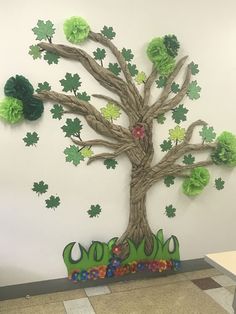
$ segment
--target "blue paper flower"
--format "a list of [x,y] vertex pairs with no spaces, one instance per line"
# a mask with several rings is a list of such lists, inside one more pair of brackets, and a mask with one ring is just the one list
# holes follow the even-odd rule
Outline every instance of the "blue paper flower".
[[88,278],[88,272],[84,270],[82,270],[80,274],[80,280],[87,280]]

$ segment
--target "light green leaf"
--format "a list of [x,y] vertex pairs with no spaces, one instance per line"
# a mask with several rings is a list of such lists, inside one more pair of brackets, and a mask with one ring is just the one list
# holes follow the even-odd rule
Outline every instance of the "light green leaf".
[[105,119],[110,120],[108,121],[116,120],[120,117],[121,113],[120,108],[114,104],[112,103],[107,103],[106,107],[103,107],[100,109],[102,114],[103,115]]
[[197,81],[193,81],[189,84],[187,92],[187,96],[192,100],[200,98],[200,95],[201,87],[197,85]]
[[82,155],[81,151],[79,151],[78,147],[74,145],[69,146],[71,147],[67,147],[64,151],[65,156],[66,154],[66,162],[72,162],[76,167],[82,161],[84,160],[84,156]]
[[37,37],[36,36],[36,40],[50,40],[54,34],[55,32],[55,28],[52,27],[54,26],[53,23],[49,20],[45,21],[47,22],[40,20],[38,20],[37,25],[37,27],[34,27],[32,30]]
[[174,129],[170,129],[169,132],[169,136],[170,134],[169,138],[173,141],[178,142],[183,140],[185,136],[185,130],[184,128],[180,128],[180,127],[178,124]]
[[37,59],[41,59],[42,55],[42,53],[39,46],[37,45],[32,45],[28,48],[30,48],[29,51],[29,55],[31,55],[35,61],[36,58]]

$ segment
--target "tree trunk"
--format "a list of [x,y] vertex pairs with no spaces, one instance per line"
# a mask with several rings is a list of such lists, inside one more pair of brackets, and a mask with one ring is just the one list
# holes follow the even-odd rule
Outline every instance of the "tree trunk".
[[138,177],[134,170],[132,170],[131,182],[130,187],[130,205],[129,220],[127,228],[123,235],[122,235],[118,241],[119,244],[124,244],[124,250],[121,255],[126,255],[127,251],[127,244],[126,240],[128,239],[132,240],[135,245],[139,245],[144,238],[145,240],[145,247],[146,253],[151,253],[153,246],[153,234],[151,230],[147,219],[146,206],[146,193],[136,202],[133,201],[136,199],[137,189],[135,189],[135,183],[139,182],[139,177],[142,178],[142,172],[139,172]]

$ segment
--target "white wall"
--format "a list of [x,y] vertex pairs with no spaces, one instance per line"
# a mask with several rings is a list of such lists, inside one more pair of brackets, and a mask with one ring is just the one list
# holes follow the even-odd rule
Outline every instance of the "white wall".
[[[108,171],[100,161],[87,167],[85,162],[77,167],[65,162],[63,151],[71,143],[64,136],[60,128],[64,122],[51,119],[49,103],[41,120],[12,126],[0,122],[0,143],[1,151],[0,176],[0,286],[62,277],[66,276],[66,271],[62,258],[62,252],[65,245],[72,241],[77,241],[87,246],[93,239],[108,241],[111,237],[121,235],[125,228],[128,217],[128,194],[130,165],[125,157],[120,158],[117,169]],[[142,1],[126,0],[114,1],[103,0],[99,1],[83,0],[40,1],[22,0],[13,2],[1,1],[0,10],[0,33],[1,43],[0,74],[0,94],[3,98],[3,86],[9,77],[16,74],[25,75],[36,87],[38,82],[49,81],[55,90],[62,91],[58,80],[63,78],[66,72],[79,73],[83,79],[83,88],[90,93],[101,92],[101,87],[76,63],[60,60],[59,65],[50,66],[44,61],[34,61],[28,54],[28,47],[35,42],[31,29],[36,25],[38,19],[51,19],[57,28],[54,42],[66,43],[62,29],[63,20],[73,15],[83,16],[89,23],[94,31],[100,31],[104,25],[113,26],[117,34],[114,41],[119,48],[126,47],[132,49],[136,57],[135,61],[139,69],[149,72],[151,67],[145,53],[146,44],[154,37],[175,32],[182,45],[180,55],[189,54],[189,59],[199,64],[200,72],[197,79],[202,89],[201,98],[196,102],[184,101],[189,109],[187,125],[198,118],[202,118],[214,126],[217,133],[226,130],[236,133],[235,115],[236,97],[235,91],[236,77],[236,21],[235,16],[236,4],[234,0],[223,1],[155,0]],[[236,214],[235,171],[212,167],[212,182],[200,196],[192,200],[182,194],[180,181],[168,189],[161,182],[150,190],[147,203],[149,220],[154,232],[162,227],[167,237],[174,233],[180,240],[182,259],[198,258],[209,252],[235,249],[236,227],[235,229]],[[33,182],[43,180],[49,184],[49,195],[57,193],[61,199],[61,206],[54,211],[45,208],[44,203],[45,196],[37,197],[31,190]],[[36,147],[25,147],[22,140],[26,132],[37,131],[41,139]],[[103,211],[99,218],[90,219],[86,212],[91,204],[101,204]],[[165,206],[172,203],[177,209],[177,216],[172,220],[163,215]],[[225,189],[219,192],[213,186],[214,179],[220,176],[226,181]],[[98,136],[84,125],[83,138],[88,139]],[[154,132],[164,139],[168,130],[156,125]],[[86,43],[85,48],[91,51],[95,46]],[[96,100],[94,103],[99,107],[104,104]],[[170,118],[167,127],[174,127]],[[156,142],[157,151],[160,140]]]

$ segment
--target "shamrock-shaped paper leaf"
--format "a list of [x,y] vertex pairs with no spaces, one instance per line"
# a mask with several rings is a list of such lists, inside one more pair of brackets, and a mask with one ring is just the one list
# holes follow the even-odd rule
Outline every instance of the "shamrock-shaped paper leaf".
[[165,114],[164,116],[164,112],[163,114],[159,114],[156,118],[157,123],[160,124],[164,124],[164,123],[166,119]]
[[174,184],[174,181],[175,177],[173,176],[166,176],[164,179],[164,184],[168,187],[169,187]]
[[169,135],[170,140],[177,142],[175,143],[182,141],[184,139],[185,135],[185,130],[184,128],[180,128],[180,127],[178,124],[174,129],[170,129],[169,132],[170,137]]
[[38,93],[45,90],[46,91],[50,91],[51,89],[51,87],[48,82],[45,81],[44,83],[38,83],[38,88],[36,90],[37,94]]
[[84,160],[84,156],[82,155],[81,151],[79,151],[78,147],[74,145],[69,146],[71,147],[67,147],[64,151],[65,156],[66,154],[66,162],[72,162],[76,167],[82,161]]
[[127,49],[123,48],[122,50],[122,54],[125,60],[125,61],[130,62],[132,60],[134,56],[131,50],[132,49]]
[[135,78],[136,83],[139,85],[143,84],[144,83],[145,83],[147,78],[145,73],[142,71],[140,73],[139,71]]
[[114,75],[118,76],[120,73],[121,72],[121,68],[119,67],[118,63],[109,63],[108,68]]
[[55,28],[53,28],[53,23],[49,20],[45,22],[41,20],[38,20],[37,25],[37,27],[34,27],[32,30],[37,37],[36,36],[36,40],[48,40],[50,41],[55,32]]
[[104,165],[105,165],[107,169],[115,169],[118,163],[115,159],[105,159],[104,161]]
[[81,122],[79,118],[74,118],[74,120],[73,120],[69,118],[67,119],[66,120],[66,124],[63,126],[61,128],[65,134],[65,137],[78,136],[80,135],[80,131],[82,130],[82,126]]
[[199,73],[198,65],[193,62],[192,61],[189,65],[189,66],[191,70],[191,74],[193,75],[197,75],[195,74]]
[[174,82],[173,82],[171,86],[171,91],[174,93],[178,93],[180,91],[179,84],[178,84]]
[[187,96],[192,100],[200,98],[200,95],[201,87],[196,84],[198,84],[197,81],[193,81],[189,84],[187,92]]
[[46,60],[47,61],[49,65],[54,64],[58,64],[58,59],[59,61],[60,56],[54,53],[50,52],[47,51],[44,56],[44,60]]
[[104,107],[103,107],[100,109],[102,114],[104,118],[111,121],[116,120],[120,117],[121,113],[120,110],[121,109],[114,104],[112,103],[106,103],[108,104]]
[[172,111],[172,118],[175,122],[176,123],[178,124],[183,121],[186,121],[186,114],[188,113],[188,109],[186,109],[183,105],[182,103],[181,105],[180,105],[174,109]]
[[113,27],[110,27],[104,26],[102,30],[101,31],[102,34],[106,37],[111,40],[115,37],[116,33],[114,32]]
[[56,210],[54,209],[57,208],[60,204],[60,198],[57,196],[55,196],[51,195],[50,198],[45,200],[46,204],[46,207],[49,208]]
[[66,73],[65,78],[65,79],[60,80],[60,82],[63,87],[63,91],[68,92],[68,91],[75,92],[76,92],[81,85],[80,76],[77,74],[72,75],[71,73]]
[[164,140],[162,144],[160,146],[162,151],[165,152],[169,151],[172,147],[172,143],[171,140]]
[[166,85],[167,79],[166,77],[160,76],[158,80],[156,80],[156,84],[157,88],[162,88]]
[[32,133],[28,132],[26,133],[26,137],[23,138],[23,141],[26,143],[25,146],[31,146],[36,145],[39,139],[38,134],[35,132]]
[[41,59],[42,55],[42,53],[39,46],[37,45],[32,45],[28,48],[30,48],[29,51],[29,55],[31,55],[35,61],[36,58],[37,59]]
[[167,217],[172,218],[176,216],[176,215],[175,211],[176,213],[176,208],[173,207],[173,205],[168,205],[170,206],[166,206],[165,209],[165,213]]
[[52,109],[50,111],[52,114],[52,118],[55,119],[61,120],[61,119],[63,115],[64,111],[62,106],[58,104],[54,104]]
[[214,131],[213,127],[211,127],[203,126],[202,130],[199,133],[202,138],[203,142],[207,142],[208,143],[212,142],[215,138],[216,137],[216,133]]
[[80,100],[86,101],[90,101],[91,97],[85,92],[81,92],[83,93],[78,93],[77,96]]
[[128,63],[128,69],[132,77],[133,77],[138,74],[138,72],[137,68],[135,64]]
[[225,181],[221,180],[223,179],[219,177],[218,179],[215,179],[215,186],[217,190],[222,190],[224,187]]
[[47,192],[48,188],[48,185],[43,182],[45,181],[39,181],[41,182],[36,183],[38,182],[34,182],[32,190],[38,194],[38,196]]
[[191,154],[187,154],[189,155],[184,155],[183,163],[187,165],[193,164],[195,160],[195,157]]
[[97,48],[96,51],[93,52],[93,53],[95,60],[100,60],[100,61],[104,59],[106,57],[106,53],[105,49],[103,49]]
[[98,204],[96,205],[92,205],[90,206],[90,210],[87,211],[88,214],[90,218],[97,217],[100,215],[101,211],[102,210],[100,205]]
[[85,158],[89,158],[94,154],[91,148],[89,147],[84,147],[81,151],[82,156]]

